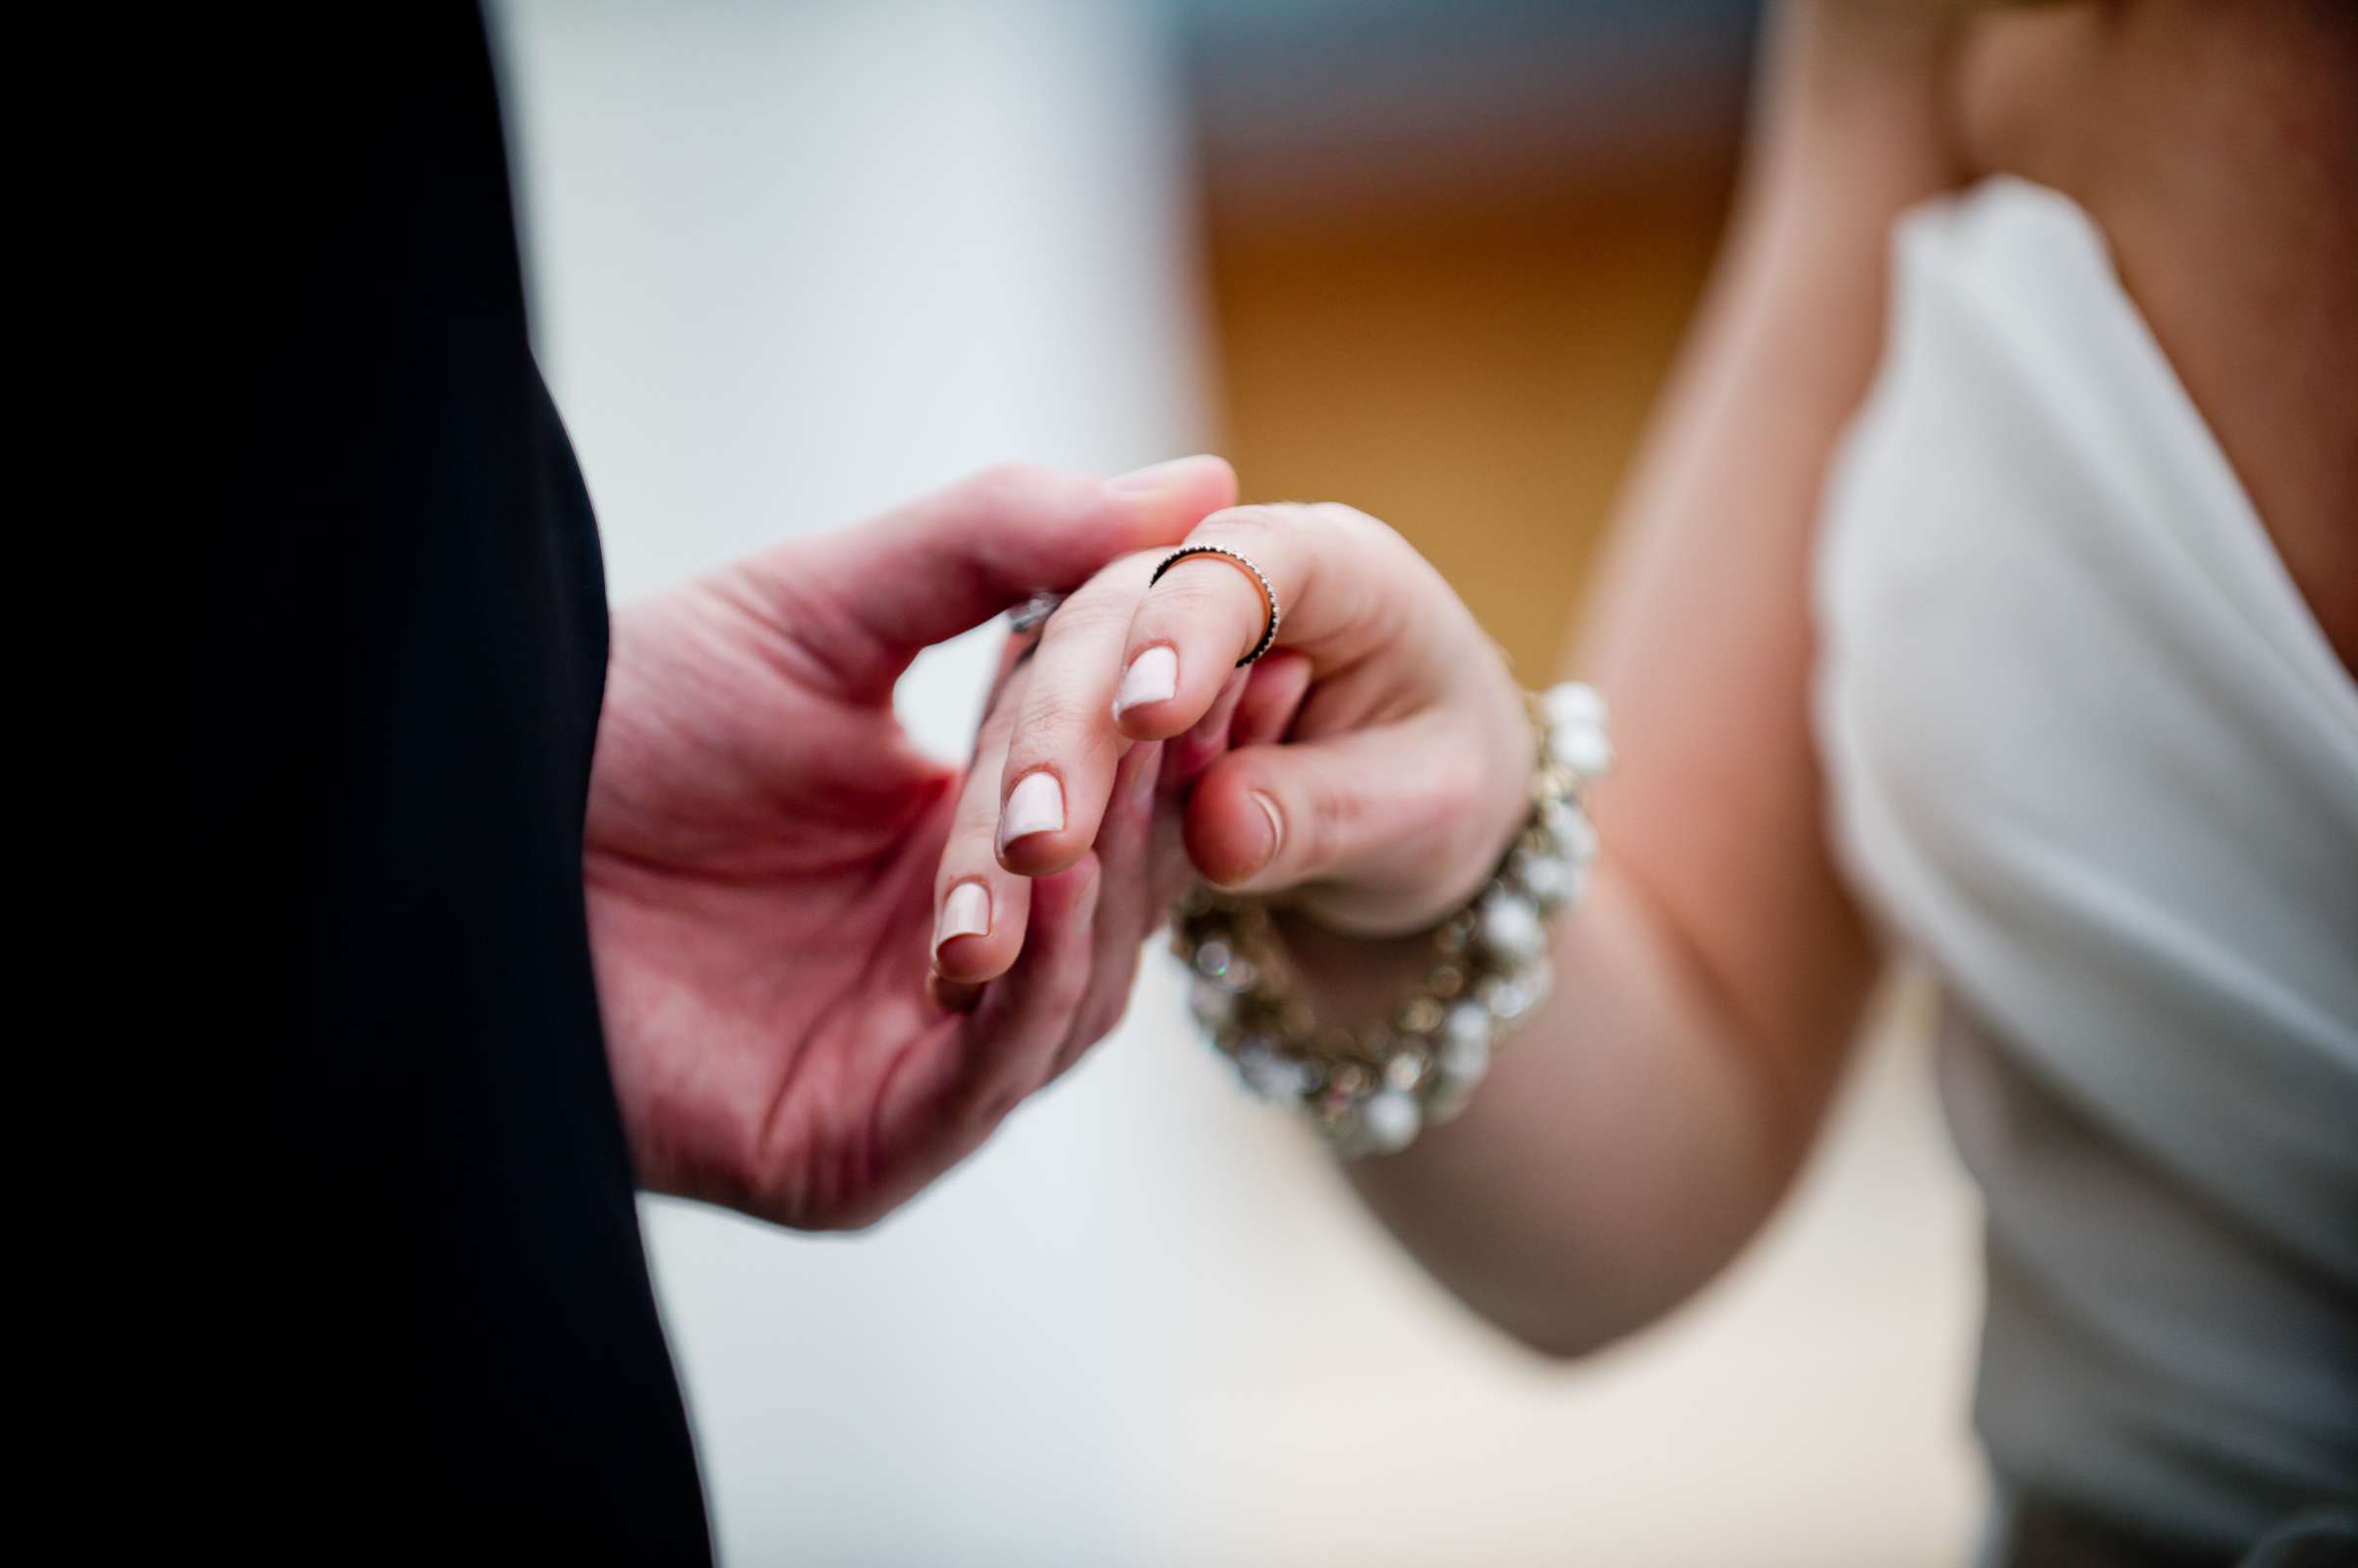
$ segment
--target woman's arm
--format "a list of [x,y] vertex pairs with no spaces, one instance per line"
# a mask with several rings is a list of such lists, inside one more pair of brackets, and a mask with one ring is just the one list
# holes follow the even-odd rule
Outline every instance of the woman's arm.
[[[1864,393],[1880,350],[1888,229],[1901,208],[1956,179],[1943,132],[1945,25],[1937,7],[1874,0],[1826,0],[1784,7],[1768,37],[1764,93],[1731,239],[1631,484],[1577,664],[1610,699],[1619,760],[1598,803],[1603,850],[1590,902],[1559,935],[1555,997],[1505,1051],[1465,1115],[1397,1156],[1351,1167],[1362,1197],[1435,1276],[1500,1326],[1554,1354],[1585,1352],[1660,1315],[1717,1271],[1760,1225],[1799,1163],[1827,1100],[1877,966],[1867,930],[1832,867],[1808,706],[1813,654],[1809,577],[1823,474],[1839,431]],[[1298,945],[1331,1007],[1396,980],[1410,960],[1302,931]]]
[[[1899,0],[1822,0],[1781,15],[1734,237],[1639,474],[1585,658],[1621,717],[1622,765],[1599,812],[1606,850],[1592,902],[1559,940],[1557,999],[1503,1060],[1467,1114],[1405,1154],[1355,1169],[1365,1199],[1437,1277],[1501,1325],[1551,1352],[1581,1352],[1663,1312],[1732,1257],[1784,1188],[1822,1112],[1875,968],[1871,944],[1829,863],[1808,710],[1811,547],[1823,469],[1878,356],[1886,234],[1898,209],[1952,180],[1939,130],[1944,29],[1937,7]],[[1179,744],[1209,729],[1237,742],[1186,793],[1186,850],[1198,872],[1226,890],[1283,898],[1303,978],[1322,1018],[1355,1026],[1424,976],[1430,927],[1480,887],[1529,809],[1533,738],[1504,660],[1443,580],[1392,530],[1340,506],[1270,505],[1214,513],[1188,539],[1234,555],[1119,561],[1065,603],[1041,632],[996,785],[947,848],[940,887],[995,869],[1039,878],[1079,863],[1096,836],[1123,743]],[[1019,899],[986,936],[946,957],[963,984],[988,983],[1025,944]],[[1278,655],[1236,674],[1273,620],[1263,586],[1283,609]]]

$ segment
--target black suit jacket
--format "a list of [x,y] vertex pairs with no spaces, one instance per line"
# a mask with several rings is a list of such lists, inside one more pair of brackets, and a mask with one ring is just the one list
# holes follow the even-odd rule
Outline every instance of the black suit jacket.
[[187,1540],[231,1542],[234,1557],[689,1561],[709,1557],[693,1448],[651,1293],[592,983],[581,870],[584,808],[607,649],[601,566],[588,495],[532,356],[492,63],[474,8],[444,4],[255,18],[199,10],[175,70],[187,101],[157,153],[168,175],[155,225],[177,263],[162,274],[183,375],[206,431],[186,467],[183,687],[173,743],[188,1031],[166,1080],[194,1088],[213,1227],[156,1270],[175,1301],[155,1347],[203,1417],[161,1462],[185,1483]]

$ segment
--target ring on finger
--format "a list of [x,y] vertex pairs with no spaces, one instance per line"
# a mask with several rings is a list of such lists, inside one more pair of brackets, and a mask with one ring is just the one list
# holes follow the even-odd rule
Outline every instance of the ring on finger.
[[1158,563],[1150,579],[1150,589],[1173,566],[1190,557],[1208,556],[1220,558],[1241,568],[1258,587],[1264,603],[1265,623],[1262,636],[1249,652],[1235,662],[1238,669],[1257,663],[1274,644],[1281,622],[1281,608],[1273,588],[1261,568],[1242,552],[1217,544],[1189,544],[1174,550]]

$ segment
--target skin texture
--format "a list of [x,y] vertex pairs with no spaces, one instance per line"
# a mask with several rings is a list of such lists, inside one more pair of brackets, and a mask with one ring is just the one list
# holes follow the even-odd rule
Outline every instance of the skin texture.
[[[1350,1173],[1362,1198],[1437,1279],[1501,1327],[1550,1355],[1582,1355],[1656,1317],[1713,1276],[1760,1227],[1806,1154],[1846,1058],[1881,957],[1830,856],[1808,705],[1814,656],[1808,582],[1824,469],[1881,355],[1887,236],[1904,208],[1994,169],[2024,173],[2080,198],[2111,238],[2122,275],[2258,503],[2288,570],[2346,664],[2358,643],[2358,29],[2345,8],[2299,0],[2221,7],[2180,0],[1990,9],[1875,0],[1803,0],[1775,14],[1736,217],[1708,298],[1640,458],[1573,661],[1613,707],[1618,766],[1597,801],[1603,849],[1588,903],[1555,940],[1556,990],[1459,1120]],[[1307,656],[1314,679],[1283,746],[1243,745],[1207,773],[1183,805],[1187,846],[1207,878],[1287,899],[1295,961],[1321,1016],[1351,1021],[1414,984],[1427,949],[1411,932],[1480,883],[1519,815],[1529,746],[1506,675],[1447,588],[1382,526],[1339,508],[1243,508],[1207,519],[1196,537],[1244,549],[1276,581],[1287,618],[1280,645]],[[1000,784],[1071,764],[1067,827],[1007,847],[1006,868],[1050,877],[1085,860],[1095,756],[1196,723],[1225,664],[1260,636],[1264,608],[1249,578],[1220,563],[1188,562],[1151,592],[1128,566],[1094,588],[1093,632],[1048,651]],[[1125,662],[1152,644],[1177,649],[1178,689],[1170,699],[1108,712]],[[951,856],[989,854],[982,827]]]
[[[982,989],[927,987],[934,878],[964,775],[914,749],[891,714],[892,684],[918,651],[1004,610],[1040,585],[1075,584],[1112,557],[1174,538],[1234,496],[1234,475],[1214,458],[1155,470],[1142,488],[1039,470],[993,470],[847,533],[780,548],[615,614],[607,696],[592,772],[585,850],[589,917],[611,1068],[642,1183],[653,1190],[711,1201],[789,1226],[830,1228],[870,1224],[971,1150],[1017,1102],[1064,1069],[1118,1017],[1132,981],[1143,904],[1175,889],[1180,862],[1171,832],[1155,877],[1150,820],[1157,749],[1134,751],[1124,807],[1106,815],[1095,848],[1054,877],[1023,885],[1032,941],[999,981]],[[994,713],[1022,692],[1019,672]]]
[[2127,287],[2247,489],[2283,562],[2344,666],[2358,673],[2358,13],[2343,0],[2247,0],[2232,6],[2194,0],[2141,0],[2135,4],[2055,6],[2036,14],[1979,17],[1957,33],[1950,88],[1955,141],[1973,171],[2007,170],[2071,193],[2105,230]]
[[[1190,794],[1185,826],[1195,863],[1217,885],[1251,891],[1283,886],[1335,924],[1365,933],[1421,929],[1466,896],[1486,869],[1464,869],[1501,844],[1520,814],[1532,758],[1520,701],[1497,651],[1429,565],[1388,527],[1343,506],[1236,507],[1207,519],[1190,538],[1238,550],[1263,571],[1284,607],[1286,658],[1254,664],[1247,684],[1293,713],[1284,745],[1246,745],[1208,770]],[[1064,828],[1000,845],[1004,866],[1033,876],[1059,871],[1088,851],[1093,759],[1133,741],[1161,741],[1198,727],[1238,684],[1235,662],[1262,640],[1267,609],[1253,576],[1222,558],[1194,557],[1176,564],[1150,592],[1151,560],[1120,563],[1075,596],[1086,619],[1059,643],[1054,622],[1007,756],[1001,792],[1043,770],[1062,776],[1075,806]],[[1121,672],[1149,649],[1170,649],[1178,664],[1174,695],[1110,711]],[[1419,767],[1378,781],[1369,758],[1414,753]]]

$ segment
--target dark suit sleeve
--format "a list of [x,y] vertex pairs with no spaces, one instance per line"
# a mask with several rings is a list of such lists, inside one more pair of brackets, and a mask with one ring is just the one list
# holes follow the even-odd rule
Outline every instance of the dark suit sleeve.
[[195,1262],[203,1299],[163,1331],[236,1423],[202,1455],[202,1538],[237,1541],[253,1557],[681,1561],[709,1555],[692,1446],[649,1283],[593,991],[581,872],[581,828],[606,651],[603,588],[589,499],[530,352],[493,75],[479,18],[467,6],[382,8],[366,36],[299,66],[277,48],[221,47],[190,175],[208,180],[204,245],[217,271],[197,336],[215,431],[192,466],[185,664],[174,759],[193,1020],[180,1080],[200,1084],[219,1224]]

